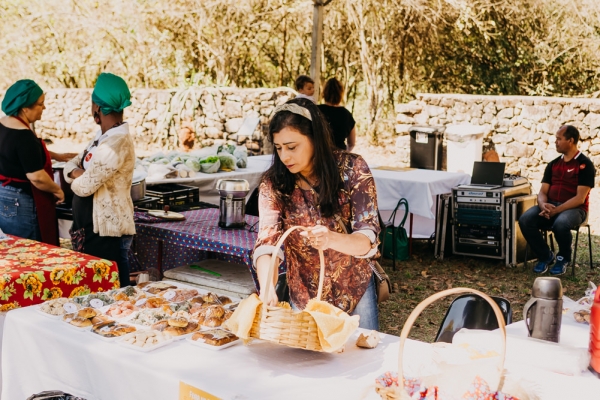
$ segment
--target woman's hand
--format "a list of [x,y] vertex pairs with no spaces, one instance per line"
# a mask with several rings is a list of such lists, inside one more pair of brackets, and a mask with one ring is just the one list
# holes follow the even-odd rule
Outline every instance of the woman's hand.
[[333,233],[326,227],[322,225],[318,225],[307,231],[302,231],[299,235],[306,237],[312,247],[323,251],[329,248],[330,244],[332,240]]
[[275,290],[275,286],[271,284],[272,285],[267,285],[269,289],[265,290],[261,290],[261,292],[259,297],[263,303],[268,305],[269,306],[276,306],[278,303],[278,297]]

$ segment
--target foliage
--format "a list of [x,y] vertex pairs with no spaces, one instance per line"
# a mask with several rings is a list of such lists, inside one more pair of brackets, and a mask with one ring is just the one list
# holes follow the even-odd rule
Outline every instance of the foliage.
[[[494,94],[589,95],[598,91],[600,36],[600,3],[593,0],[365,0],[333,0],[325,5],[322,82],[335,74],[345,83],[347,100],[353,111],[358,112],[375,136],[377,123],[393,113],[394,104],[410,100],[418,91]],[[291,86],[296,76],[309,71],[313,8],[313,0],[5,0],[0,3],[0,56],[4,62],[0,74],[0,87],[5,87],[17,79],[27,77],[35,79],[47,87],[92,87],[99,73],[106,70],[122,75],[132,87],[166,88],[220,85],[244,87],[264,87]]]

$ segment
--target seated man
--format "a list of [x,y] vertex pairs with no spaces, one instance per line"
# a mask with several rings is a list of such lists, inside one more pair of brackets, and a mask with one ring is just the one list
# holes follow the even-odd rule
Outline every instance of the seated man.
[[571,260],[571,247],[572,237],[571,230],[577,227],[586,220],[589,206],[589,192],[594,185],[595,171],[593,163],[578,150],[579,131],[574,126],[566,125],[557,130],[555,143],[557,152],[563,154],[549,163],[545,170],[540,191],[538,195],[538,205],[527,210],[519,219],[519,225],[524,236],[530,246],[538,256],[538,261],[533,271],[540,274],[546,272],[548,268],[554,261],[554,255],[538,229],[552,230],[558,244],[559,251],[556,258],[556,262],[550,271],[550,275],[560,275],[565,273],[567,267]]

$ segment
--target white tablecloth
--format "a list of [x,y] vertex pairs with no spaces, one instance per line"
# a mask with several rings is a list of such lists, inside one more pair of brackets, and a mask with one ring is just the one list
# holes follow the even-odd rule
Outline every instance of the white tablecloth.
[[248,157],[247,168],[240,168],[231,172],[220,172],[212,174],[197,173],[197,175],[191,178],[181,178],[147,181],[148,188],[151,190],[153,185],[165,183],[175,183],[198,187],[200,190],[200,201],[219,205],[219,194],[216,189],[216,184],[219,179],[246,179],[249,183],[250,189],[248,197],[259,184],[262,175],[270,165],[272,155],[267,156],[260,156]]
[[[61,321],[50,319],[30,307],[11,311],[7,316],[4,331],[2,362],[3,387],[2,400],[24,399],[43,390],[60,390],[92,400],[99,399],[114,399],[177,400],[180,380],[220,398],[225,399],[379,399],[374,390],[374,379],[384,371],[396,369],[399,339],[395,336],[385,335],[381,344],[374,350],[359,349],[354,345],[357,334],[350,339],[345,352],[340,354],[322,354],[256,341],[249,346],[238,345],[218,351],[205,350],[182,340],[148,353],[143,353],[97,339],[91,333],[76,331]],[[409,341],[407,357],[420,360],[430,346],[424,343]]]
[[[34,306],[10,311],[6,316],[2,344],[2,400],[24,399],[43,390],[61,390],[89,399],[137,399],[178,400],[178,382],[182,381],[223,399],[379,399],[374,390],[374,379],[385,371],[397,371],[399,338],[383,334],[382,343],[374,350],[360,349],[354,346],[358,332],[349,341],[343,354],[324,354],[289,348],[258,341],[246,347],[240,344],[220,351],[204,350],[182,340],[148,353],[143,353],[97,339],[89,332],[79,332],[60,321],[41,315]],[[586,399],[597,398],[600,391],[600,380],[587,371],[580,376],[567,376],[525,366],[518,370],[543,391],[543,400]],[[561,344],[587,349],[589,327],[563,317]],[[432,359],[432,346],[425,343],[408,340],[405,349],[405,370],[408,375],[421,364]],[[507,334],[527,338],[523,321],[507,326]],[[514,367],[507,358],[507,366]]]

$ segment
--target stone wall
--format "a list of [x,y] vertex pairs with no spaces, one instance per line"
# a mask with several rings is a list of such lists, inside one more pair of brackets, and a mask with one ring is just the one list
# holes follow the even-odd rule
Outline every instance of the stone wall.
[[[195,139],[194,148],[212,145],[216,141],[229,139],[244,143],[255,152],[261,152],[263,148],[263,130],[274,107],[296,96],[294,90],[287,88],[265,89],[207,88],[189,88],[184,90],[161,90],[139,89],[132,91],[132,105],[125,110],[125,118],[130,124],[135,135],[136,151],[143,154],[179,148],[182,129]],[[86,142],[90,140],[98,129],[91,115],[91,89],[54,89],[46,92],[46,107],[42,120],[37,122],[35,128],[37,133],[46,139],[70,140],[76,143]],[[246,116],[258,116],[261,121],[252,139],[242,138],[238,139],[235,135]],[[0,91],[0,101],[5,93]]]
[[446,126],[453,124],[470,124],[482,126],[484,130],[484,143],[494,146],[502,161],[507,163],[507,172],[518,173],[536,181],[541,180],[545,166],[549,161],[558,156],[554,146],[554,136],[559,127],[564,124],[573,125],[579,129],[581,136],[579,147],[596,165],[598,175],[600,172],[600,99],[561,98],[516,96],[489,96],[446,94],[419,94],[416,100],[396,106],[396,133],[401,135],[397,144],[404,161],[408,163],[407,146],[409,128],[414,125]]

